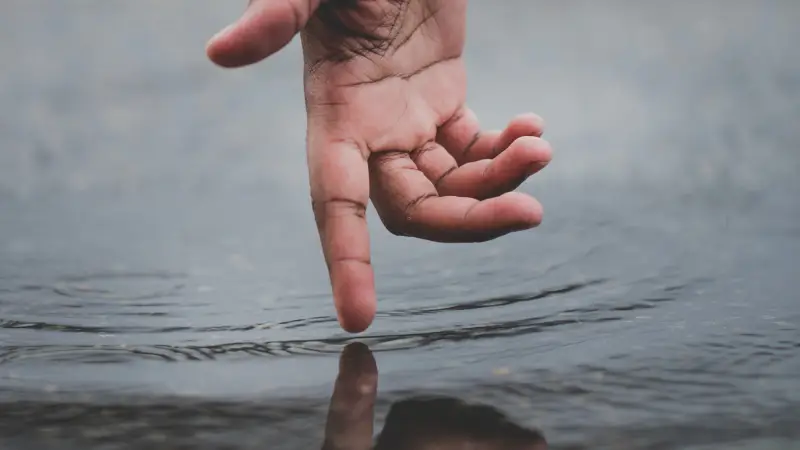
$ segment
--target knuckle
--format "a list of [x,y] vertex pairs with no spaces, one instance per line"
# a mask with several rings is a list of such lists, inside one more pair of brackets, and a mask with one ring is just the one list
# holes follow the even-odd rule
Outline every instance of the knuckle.
[[367,206],[365,202],[356,199],[346,198],[340,198],[335,197],[323,199],[312,199],[312,209],[318,222],[323,221],[328,218],[350,215],[364,218],[366,215]]

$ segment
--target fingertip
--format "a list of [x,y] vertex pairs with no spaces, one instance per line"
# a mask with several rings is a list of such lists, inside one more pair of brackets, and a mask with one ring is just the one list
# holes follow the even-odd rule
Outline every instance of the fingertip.
[[552,159],[552,147],[546,140],[533,136],[523,136],[514,141],[504,153],[508,153],[508,157],[513,158],[516,164],[522,164],[527,166],[526,177],[533,175],[548,165]]
[[215,44],[227,34],[228,32],[235,24],[229,24],[229,25],[220,30],[216,33],[210,38],[207,40],[205,50],[207,55],[211,56],[214,52]]
[[507,149],[512,144],[520,138],[527,137],[540,138],[543,133],[544,127],[544,120],[539,116],[532,113],[525,113],[517,116],[511,120],[503,131],[501,132],[494,145],[495,151],[501,153]]
[[531,112],[521,113],[521,114],[517,115],[517,120],[524,120],[530,123],[534,123],[538,125],[543,126],[544,122],[543,118],[539,115],[535,113]]
[[[513,190],[520,186],[524,181],[547,166],[552,158],[552,151],[549,144],[540,138],[532,136],[523,136],[518,138],[502,152],[492,160],[484,160],[489,164],[485,164],[480,176],[480,181],[475,181],[474,177],[468,178],[455,171],[448,181],[450,185],[454,185],[461,189],[464,195],[479,199],[491,198]],[[465,170],[466,164],[462,170],[464,174],[468,174]],[[471,163],[470,168],[479,164]],[[472,188],[473,192],[466,188]]]
[[543,217],[543,207],[534,197],[520,192],[508,192],[496,198],[497,202],[498,214],[506,217],[507,221],[513,224],[514,228],[520,230],[535,228],[541,224]]
[[542,207],[538,201],[529,195],[518,192],[509,192],[496,197],[481,201],[470,208],[465,218],[464,226],[470,231],[466,234],[472,238],[471,242],[482,242],[517,231],[521,231],[537,227],[542,222]]
[[230,68],[235,67],[227,62],[224,56],[225,53],[220,51],[215,38],[213,38],[207,42],[205,49],[206,56],[211,62],[220,67],[225,68]]
[[239,21],[229,25],[221,30],[209,39],[206,44],[205,51],[207,58],[216,65],[225,68],[234,68],[247,64],[243,60],[242,49],[243,45],[241,42],[237,43],[235,36]]
[[373,271],[368,263],[357,261],[343,261],[338,263],[332,268],[333,294],[339,323],[343,330],[349,333],[360,333],[364,331],[372,324],[376,311],[376,300]]
[[343,330],[349,333],[354,334],[362,333],[368,329],[374,318],[376,309],[373,301],[371,305],[366,302],[361,305],[354,305],[348,302],[347,306],[341,307],[338,313],[338,320]]
[[206,49],[207,57],[218,66],[225,68],[236,68],[256,63],[268,57],[288,44],[307,19],[307,17],[297,17],[292,6],[292,2],[279,2],[264,1],[251,3],[240,18],[217,33],[207,42]]
[[531,112],[519,114],[510,121],[506,129],[520,129],[521,135],[532,135],[537,137],[542,135],[545,127],[545,123],[542,117]]

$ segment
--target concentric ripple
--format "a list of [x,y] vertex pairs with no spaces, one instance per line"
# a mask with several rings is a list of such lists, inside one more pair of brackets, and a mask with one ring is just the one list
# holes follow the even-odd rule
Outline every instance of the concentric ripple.
[[[337,354],[348,344],[355,341],[366,343],[376,352],[407,350],[453,342],[506,338],[553,331],[572,326],[584,327],[623,320],[637,310],[652,309],[675,299],[676,286],[663,288],[663,295],[606,305],[596,304],[591,307],[555,309],[552,313],[492,321],[454,326],[427,327],[403,333],[373,333],[360,336],[340,336],[317,338],[262,340],[224,340],[226,335],[254,331],[312,329],[321,324],[335,324],[336,318],[321,316],[267,323],[256,323],[243,325],[183,326],[159,326],[140,321],[130,324],[110,323],[106,325],[75,324],[0,318],[0,330],[11,332],[24,330],[115,337],[114,344],[98,339],[86,344],[7,344],[0,347],[0,365],[18,361],[43,359],[81,363],[101,363],[120,362],[134,358],[171,362],[210,360],[234,358],[330,355]],[[115,299],[114,308],[104,308],[110,317],[119,313],[114,309],[139,308],[142,316],[153,317],[145,311],[156,311],[165,297],[176,296],[185,285],[185,276],[158,274],[105,274],[98,276],[66,277],[61,280],[62,286],[52,291],[73,301],[89,303],[68,303],[74,308],[88,308],[95,299]],[[581,291],[602,285],[605,280],[589,280],[531,293],[413,308],[388,310],[379,315],[387,319],[442,315],[445,319],[455,312],[483,309],[495,310],[494,317],[505,309],[529,302],[540,301],[577,294]],[[190,334],[202,342],[205,335],[221,336],[224,341],[211,344],[191,344],[163,343],[143,344],[126,342],[125,335],[150,335],[160,340],[176,333]],[[124,280],[145,281],[158,284],[149,291],[127,292],[123,294],[112,289],[111,285]],[[27,288],[26,292],[41,291]]]

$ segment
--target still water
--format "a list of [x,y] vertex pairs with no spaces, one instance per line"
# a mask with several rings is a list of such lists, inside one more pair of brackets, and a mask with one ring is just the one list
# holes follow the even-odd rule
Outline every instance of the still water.
[[547,169],[522,187],[543,202],[546,219],[538,229],[475,245],[441,245],[390,236],[370,214],[379,299],[378,317],[368,332],[354,337],[338,329],[308,199],[298,43],[265,64],[237,71],[215,69],[203,57],[205,39],[237,16],[243,4],[206,0],[111,2],[9,0],[0,5],[0,358],[0,449],[230,448],[279,449],[362,448],[379,435],[378,448],[457,448],[480,439],[500,448],[605,449],[800,449],[800,303],[796,286],[800,248],[800,57],[800,3],[793,1],[509,1],[471,3],[467,57],[470,103],[488,127],[499,128],[516,113],[532,110],[545,117],[556,157]]

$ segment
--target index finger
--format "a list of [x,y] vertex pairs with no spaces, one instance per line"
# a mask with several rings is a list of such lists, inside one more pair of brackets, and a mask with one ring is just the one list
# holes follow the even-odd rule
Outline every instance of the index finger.
[[373,270],[371,266],[369,236],[366,219],[366,210],[369,199],[369,174],[366,157],[354,141],[330,141],[324,140],[319,142],[309,141],[308,161],[313,209],[325,259],[328,269],[339,322],[343,329],[352,333],[364,331],[371,323],[375,315],[376,303]]

